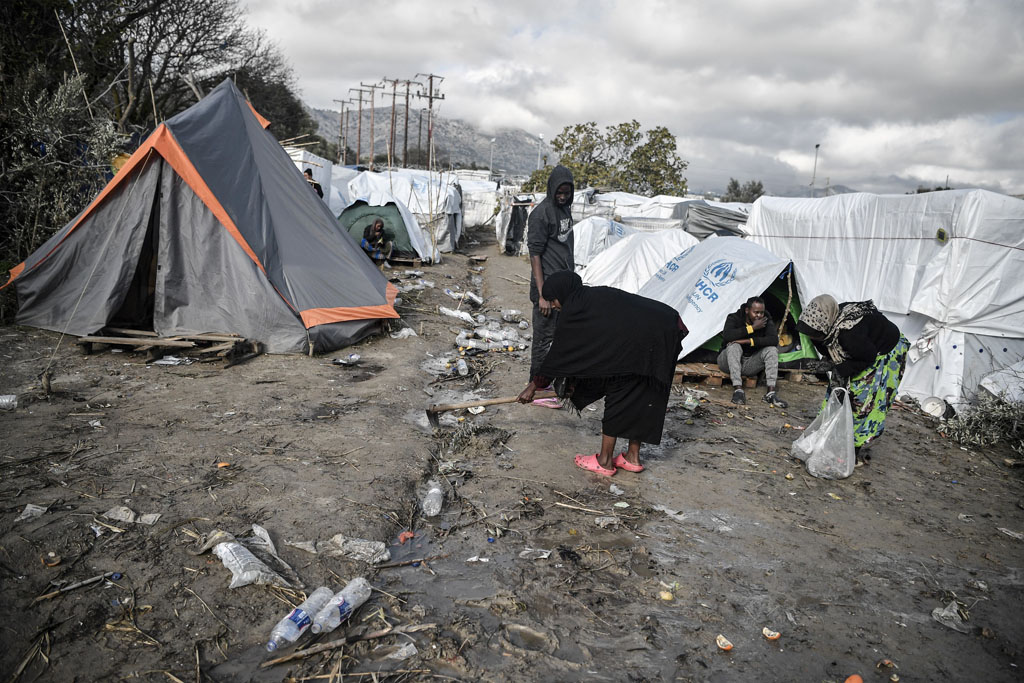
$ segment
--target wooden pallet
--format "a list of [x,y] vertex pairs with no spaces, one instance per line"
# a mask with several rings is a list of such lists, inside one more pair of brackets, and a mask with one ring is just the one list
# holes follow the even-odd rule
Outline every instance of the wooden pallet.
[[422,259],[417,258],[392,257],[387,259],[388,263],[393,266],[399,265],[404,266],[410,266],[414,268],[419,268],[422,264]]
[[696,382],[709,386],[722,386],[723,380],[729,376],[720,370],[716,365],[708,363],[680,363],[676,365],[673,383],[678,384],[685,381]]
[[192,349],[196,355],[223,358],[231,362],[241,356],[253,357],[261,352],[260,344],[234,334],[210,333],[164,337],[159,337],[154,331],[109,327],[103,329],[99,335],[88,335],[79,338],[77,342],[85,354],[94,353],[96,345],[116,347],[127,347],[137,352],[147,352],[147,360],[154,360],[161,357],[169,350],[181,351]]

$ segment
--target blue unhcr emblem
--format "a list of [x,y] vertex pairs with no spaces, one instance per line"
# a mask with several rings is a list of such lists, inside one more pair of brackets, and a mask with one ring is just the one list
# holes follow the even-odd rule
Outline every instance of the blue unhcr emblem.
[[735,279],[736,274],[736,270],[732,262],[723,260],[719,260],[710,264],[704,271],[704,278],[707,282],[716,287],[728,285]]

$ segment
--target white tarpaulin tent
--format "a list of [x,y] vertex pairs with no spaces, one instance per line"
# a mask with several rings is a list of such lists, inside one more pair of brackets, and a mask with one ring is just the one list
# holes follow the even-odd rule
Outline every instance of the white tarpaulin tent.
[[623,238],[637,231],[622,224],[603,217],[590,217],[576,223],[573,227],[574,251],[574,260],[577,272],[582,272],[596,256]]
[[611,286],[635,294],[671,259],[698,243],[697,238],[681,230],[666,230],[656,233],[635,233],[622,238],[595,256],[583,272],[582,277],[585,284]]
[[332,212],[335,216],[339,216],[344,209],[352,203],[352,199],[350,195],[348,185],[351,180],[357,176],[360,172],[354,168],[340,165],[335,165],[332,170],[332,184],[328,194],[325,189],[325,200],[327,200]]
[[820,199],[759,198],[754,204],[746,225],[750,240],[793,262],[800,274],[798,289],[802,302],[826,292],[841,302],[871,299],[913,342],[901,391],[920,401],[935,396],[955,406],[973,398],[983,377],[1024,359],[1024,200],[981,190],[956,190],[909,195],[846,194]]
[[391,169],[379,173],[363,172],[349,182],[350,200],[364,199],[375,191],[389,193],[406,205],[415,216],[420,225],[433,239],[428,238],[428,242],[433,241],[441,252],[452,252],[462,233],[461,195],[456,187],[457,177],[451,173],[436,173],[407,169]]
[[759,295],[787,268],[789,261],[773,254],[764,248],[741,238],[713,236],[672,256],[637,293],[664,302],[678,311],[689,332],[683,343],[680,358],[695,350],[705,342],[721,332],[727,315],[737,310],[751,296]]
[[310,169],[314,180],[319,183],[324,194],[323,200],[329,203],[333,178],[333,162],[300,148],[285,146],[288,155],[303,174],[306,169]]
[[489,179],[488,171],[469,171],[461,170],[456,172],[462,198],[463,227],[468,228],[489,225],[495,218],[498,201],[498,187],[496,182]]

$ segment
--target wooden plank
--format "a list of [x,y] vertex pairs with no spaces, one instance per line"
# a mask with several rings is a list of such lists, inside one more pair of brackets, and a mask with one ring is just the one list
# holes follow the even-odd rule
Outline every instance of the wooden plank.
[[229,341],[198,350],[200,354],[207,354],[224,352],[229,351],[233,348],[237,342],[235,341]]
[[722,386],[723,382],[723,378],[715,376],[708,376],[701,381],[701,385],[702,384],[709,386]]
[[113,345],[144,346],[159,346],[177,348],[191,348],[195,347],[195,343],[190,341],[178,340],[171,340],[151,337],[145,338],[115,337],[89,336],[84,336],[79,338],[79,342],[98,343]]
[[110,334],[116,334],[134,337],[143,337],[141,336],[158,337],[157,333],[153,331],[111,327],[105,327],[103,331]]
[[390,257],[388,262],[393,265],[399,265],[416,267],[420,267],[422,264],[422,260],[418,258]]
[[235,342],[244,340],[242,336],[226,333],[204,333],[198,334],[175,335],[164,339],[179,340],[209,341],[224,342]]

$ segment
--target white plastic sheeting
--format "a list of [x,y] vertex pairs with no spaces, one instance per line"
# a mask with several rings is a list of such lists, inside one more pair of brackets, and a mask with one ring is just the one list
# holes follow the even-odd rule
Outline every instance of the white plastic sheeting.
[[325,197],[332,212],[336,216],[340,216],[341,212],[352,202],[348,186],[350,181],[358,175],[361,171],[348,167],[339,165],[335,165],[332,170],[332,183],[329,194],[325,191]]
[[986,389],[993,395],[1012,402],[1024,402],[1024,360],[1008,367],[990,374],[980,382],[980,386]]
[[749,239],[794,262],[799,272],[798,291],[803,302],[821,293],[830,293],[839,301],[872,300],[899,325],[901,315],[916,320],[915,329],[903,329],[913,343],[901,391],[919,400],[934,396],[955,405],[972,399],[982,378],[979,366],[997,370],[1021,360],[1017,342],[1024,334],[1024,200],[981,190],[958,190],[908,195],[845,194],[821,199],[794,199],[762,197],[755,202],[747,223]]
[[[409,169],[391,169],[379,173],[363,172],[349,182],[350,200],[364,199],[375,191],[388,193],[406,205],[415,216],[421,227],[428,231],[428,241],[433,241],[441,252],[453,251],[462,233],[463,222],[461,208],[461,196],[456,187],[457,177],[451,173],[433,173]],[[433,239],[429,237],[432,231]]]
[[584,284],[615,287],[631,293],[636,293],[671,259],[698,243],[697,238],[681,230],[668,230],[657,233],[635,233],[622,238],[594,257],[582,274]]
[[468,172],[458,171],[458,180],[462,193],[462,203],[463,223],[464,227],[469,228],[487,225],[494,221],[498,204],[498,188],[497,183],[486,178],[475,177]]
[[596,256],[623,238],[637,231],[622,224],[603,217],[591,217],[578,222],[573,226],[574,244],[574,260],[577,272],[582,272]]
[[684,339],[680,358],[690,353],[722,330],[727,315],[735,311],[750,297],[764,292],[788,265],[788,260],[779,257],[760,246],[741,238],[713,236],[676,254],[641,287],[638,294],[664,302],[677,310],[689,331],[688,336]]
[[323,200],[329,203],[333,179],[333,162],[300,148],[285,146],[286,151],[299,170],[304,173],[306,169],[310,169],[314,180],[319,183],[324,194]]

